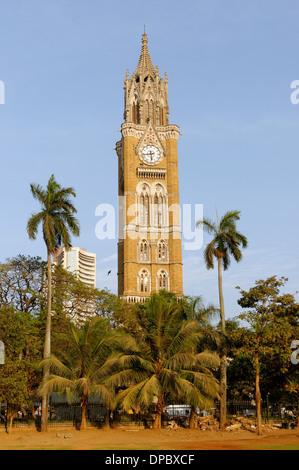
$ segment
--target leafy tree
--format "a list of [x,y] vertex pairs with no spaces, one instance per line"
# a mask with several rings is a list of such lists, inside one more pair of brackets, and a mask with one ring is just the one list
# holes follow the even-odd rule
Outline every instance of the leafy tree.
[[[247,248],[247,238],[237,231],[236,223],[240,218],[240,211],[227,211],[219,221],[217,213],[217,223],[207,218],[197,221],[196,226],[201,227],[209,234],[213,235],[212,239],[206,247],[204,253],[205,262],[207,269],[214,269],[214,261],[216,258],[218,265],[218,280],[219,298],[222,332],[225,336],[225,316],[222,281],[222,269],[228,270],[232,256],[238,263],[242,258],[242,253],[241,249]],[[220,371],[221,376],[220,380],[221,384],[220,424],[220,429],[224,428],[226,421],[226,405],[227,383],[226,358],[225,348],[222,348]]]
[[120,339],[110,327],[106,319],[96,317],[85,323],[82,329],[77,328],[74,324],[70,323],[70,338],[69,347],[64,351],[60,351],[59,357],[52,355],[43,362],[47,362],[50,370],[50,375],[45,378],[41,386],[41,391],[49,393],[56,391],[66,394],[69,400],[79,397],[82,413],[80,430],[86,430],[86,409],[88,404],[88,400],[91,395],[96,395],[98,399],[103,401],[110,408],[114,406],[114,402],[115,396],[113,388],[107,384],[107,379],[114,370],[115,359],[109,359]]
[[285,385],[285,394],[287,398],[289,403],[294,405],[296,407],[297,417],[297,426],[299,426],[299,378],[297,370],[295,375],[288,379],[286,384]]
[[1,366],[0,375],[0,401],[7,403],[7,416],[6,429],[9,434],[11,432],[13,420],[17,415],[17,410],[23,410],[23,404],[29,397],[28,377],[23,362],[19,360],[13,361],[8,360],[6,364]]
[[16,257],[7,259],[5,263],[0,263],[0,306],[11,306],[20,311],[33,315],[38,315],[40,311],[41,301],[43,298],[43,270],[44,264],[40,257],[33,257],[21,255],[20,254]]
[[118,393],[118,400],[123,409],[139,408],[148,409],[155,400],[156,406],[155,422],[153,426],[156,430],[161,428],[161,417],[168,398],[177,399],[184,403],[191,403],[194,407],[198,406],[203,407],[210,406],[211,399],[216,397],[218,392],[217,382],[209,368],[218,366],[218,360],[214,355],[207,352],[197,353],[197,348],[200,338],[198,322],[184,319],[182,309],[178,302],[158,294],[152,294],[151,298],[142,306],[137,306],[134,311],[136,328],[131,334],[132,339],[131,354],[123,354],[119,361],[120,370],[111,377],[111,385],[124,388]]
[[[44,358],[48,358],[51,353],[51,300],[52,278],[52,270],[51,257],[57,247],[62,243],[66,248],[70,248],[70,235],[79,236],[79,224],[74,215],[77,211],[73,204],[71,203],[70,196],[76,196],[74,189],[70,187],[66,188],[62,188],[56,181],[53,174],[49,180],[45,190],[39,185],[31,184],[31,192],[34,198],[40,203],[41,209],[39,212],[32,214],[27,224],[27,231],[30,239],[36,239],[39,225],[42,225],[43,238],[47,249],[47,314],[44,353]],[[42,431],[47,431],[48,407],[48,398],[45,394],[42,398]],[[43,374],[48,374],[46,367]]]
[[39,339],[39,331],[37,322],[35,318],[30,316],[25,312],[17,312],[11,307],[7,306],[0,308],[0,337],[5,346],[5,364],[0,366],[0,401],[7,403],[8,433],[11,430],[12,422],[16,412],[23,407],[24,401],[29,402],[33,397],[34,391],[37,387],[37,383],[38,379],[36,375],[35,364],[36,360],[40,358],[41,346],[41,342]]
[[260,388],[261,374],[261,365],[266,362],[269,364],[279,361],[280,365],[287,371],[287,365],[290,361],[290,346],[293,334],[294,325],[298,321],[299,313],[299,305],[295,302],[294,297],[288,294],[281,294],[280,290],[285,284],[287,279],[283,277],[279,279],[274,276],[264,280],[260,280],[256,281],[255,286],[246,291],[240,290],[241,298],[237,301],[241,307],[248,310],[239,316],[240,320],[245,320],[249,325],[249,329],[243,330],[243,349],[246,353],[251,358],[255,373],[255,393],[257,416],[257,433],[261,435],[261,392]]

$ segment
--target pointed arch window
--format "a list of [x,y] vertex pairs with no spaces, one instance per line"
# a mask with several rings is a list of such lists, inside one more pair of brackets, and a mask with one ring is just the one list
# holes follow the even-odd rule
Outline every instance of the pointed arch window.
[[163,187],[161,185],[157,185],[154,197],[154,225],[160,227],[164,226],[165,222],[165,207],[166,201]]
[[144,270],[141,270],[138,276],[139,291],[142,293],[145,293],[150,292],[150,277],[149,273],[146,269],[142,269]]
[[168,260],[168,245],[166,241],[164,240],[159,240],[158,244],[157,244],[158,262],[167,262]]
[[137,102],[133,102],[132,109],[132,122],[136,124],[139,124],[139,103]]
[[145,101],[145,119],[146,121],[149,119],[153,120],[154,112],[154,103],[153,99],[151,95],[148,95]]
[[138,261],[141,262],[149,262],[150,260],[150,249],[148,241],[146,239],[142,239],[139,244],[139,257]]
[[166,270],[160,270],[157,276],[157,290],[169,290],[169,278],[168,274]]
[[149,226],[150,224],[150,202],[148,186],[144,185],[140,194],[139,200],[140,212],[140,225],[143,226]]

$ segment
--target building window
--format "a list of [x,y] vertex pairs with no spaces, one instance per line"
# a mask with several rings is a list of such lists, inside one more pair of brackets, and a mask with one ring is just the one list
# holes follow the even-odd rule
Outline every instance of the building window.
[[146,262],[150,261],[150,249],[149,244],[147,240],[144,239],[140,241],[139,246],[139,257],[138,261],[141,262]]
[[158,227],[161,227],[165,225],[165,209],[166,201],[164,189],[161,185],[157,185],[155,190],[154,201],[154,225]]
[[158,272],[157,279],[157,290],[169,290],[169,278],[168,273],[164,270],[162,270]]
[[158,262],[167,262],[168,260],[168,245],[166,241],[164,240],[159,240],[157,246]]
[[140,206],[140,225],[143,226],[148,226],[150,223],[149,217],[150,215],[150,202],[148,189],[146,185],[144,185],[142,189],[142,191],[139,198]]
[[136,124],[139,124],[139,104],[138,102],[134,102],[132,106],[132,122]]
[[151,292],[150,291],[150,277],[148,272],[146,269],[142,269],[144,270],[141,270],[138,276],[139,291],[143,293]]
[[153,100],[149,95],[148,99],[145,100],[145,121],[147,121],[149,119],[153,120],[154,104]]

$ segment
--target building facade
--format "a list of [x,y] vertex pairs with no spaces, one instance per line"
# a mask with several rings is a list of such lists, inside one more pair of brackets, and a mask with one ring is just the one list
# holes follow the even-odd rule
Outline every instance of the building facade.
[[183,296],[181,235],[179,193],[177,141],[180,134],[178,125],[169,124],[168,87],[168,78],[166,73],[164,79],[159,76],[158,66],[153,66],[149,52],[147,34],[142,35],[142,46],[139,64],[130,79],[128,70],[124,83],[124,121],[121,127],[121,140],[116,143],[116,150],[118,157],[119,229],[118,252],[118,294],[130,302],[143,301],[154,292],[162,289],[172,292],[179,297]]
[[78,247],[72,247],[67,250],[63,245],[56,250],[53,260],[57,265],[61,265],[64,269],[68,270],[77,276],[78,279],[90,287],[96,287],[96,254],[87,252],[86,250]]

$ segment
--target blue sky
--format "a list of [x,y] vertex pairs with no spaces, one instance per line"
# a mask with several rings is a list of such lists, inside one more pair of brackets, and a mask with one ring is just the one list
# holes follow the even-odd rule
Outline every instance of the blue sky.
[[[76,204],[81,227],[81,236],[72,243],[97,254],[97,284],[116,293],[116,240],[99,240],[94,233],[99,218],[94,214],[98,205],[104,203],[117,207],[117,157],[114,150],[123,118],[123,81],[128,68],[131,75],[136,68],[141,50],[141,39],[145,24],[153,64],[158,66],[162,77],[166,71],[169,78],[170,122],[179,125],[182,135],[179,140],[180,204],[202,204],[204,216],[216,218],[215,208],[221,216],[228,210],[241,210],[239,230],[247,236],[249,244],[241,263],[232,262],[230,269],[224,273],[224,288],[226,315],[232,317],[240,313],[235,285],[247,290],[258,280],[274,275],[288,277],[287,291],[294,294],[298,289],[299,228],[298,199],[299,106],[291,103],[291,82],[299,79],[299,2],[290,0],[191,0],[186,2],[163,0],[149,2],[84,0],[0,0],[0,80],[5,86],[5,104],[0,105],[1,210],[0,260],[20,254],[46,256],[45,247],[40,235],[36,242],[29,240],[26,231],[27,219],[39,207],[30,194],[29,186],[32,181],[45,186],[52,172],[62,186],[74,186],[77,193]],[[204,234],[204,246],[196,251],[183,250],[185,294],[202,295],[205,301],[218,304],[217,271],[206,271],[203,260],[203,248],[210,238]]]

